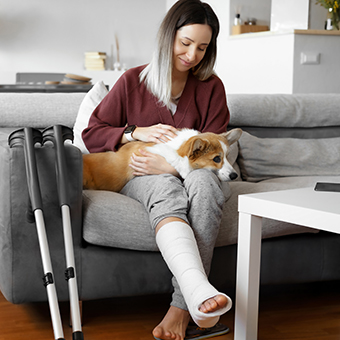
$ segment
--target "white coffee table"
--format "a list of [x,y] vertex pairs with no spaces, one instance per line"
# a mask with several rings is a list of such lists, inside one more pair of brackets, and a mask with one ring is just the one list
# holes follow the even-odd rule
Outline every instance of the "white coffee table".
[[261,240],[262,218],[268,218],[336,233],[340,233],[340,192],[318,192],[311,188],[298,189],[243,195],[239,195],[239,224],[238,239],[237,272],[236,298],[235,327],[234,340],[252,340],[257,339],[258,327],[258,312],[259,290],[260,266]]

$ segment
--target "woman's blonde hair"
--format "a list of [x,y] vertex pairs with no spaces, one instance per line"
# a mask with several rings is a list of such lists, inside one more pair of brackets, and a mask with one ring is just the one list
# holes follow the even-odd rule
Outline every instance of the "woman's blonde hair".
[[140,74],[140,81],[145,81],[147,87],[150,92],[158,98],[160,103],[169,108],[171,97],[172,76],[173,56],[173,49],[176,32],[183,26],[195,24],[206,24],[210,26],[212,30],[212,38],[206,50],[204,57],[201,61],[192,71],[195,76],[200,80],[206,80],[212,75],[216,59],[217,46],[217,37],[219,33],[219,22],[217,16],[209,5],[198,0],[179,0],[169,10],[162,22],[157,37],[157,45],[150,63]]

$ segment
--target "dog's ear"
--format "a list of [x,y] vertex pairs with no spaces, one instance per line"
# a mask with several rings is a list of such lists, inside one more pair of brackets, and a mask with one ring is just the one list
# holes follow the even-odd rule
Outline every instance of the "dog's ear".
[[197,137],[193,143],[192,149],[189,155],[196,158],[199,157],[202,153],[208,146],[210,144],[208,140]]
[[231,145],[237,141],[238,141],[242,134],[242,130],[238,128],[236,128],[220,135],[227,140],[229,145]]
[[182,157],[186,156],[192,159],[192,158],[196,158],[200,156],[204,150],[208,147],[209,143],[209,141],[205,139],[203,139],[197,136],[194,136],[189,139],[187,143],[183,143],[181,147],[178,150],[178,154]]

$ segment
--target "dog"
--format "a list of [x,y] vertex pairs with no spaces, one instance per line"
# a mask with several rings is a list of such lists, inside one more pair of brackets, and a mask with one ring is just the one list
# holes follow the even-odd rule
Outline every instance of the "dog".
[[228,155],[231,145],[236,142],[241,137],[242,129],[234,129],[222,134],[206,133],[201,133],[192,129],[183,129],[178,131],[176,137],[165,143],[156,144],[158,143],[134,141],[125,144],[116,152],[111,151],[107,152],[87,154],[83,155],[83,189],[104,190],[120,192],[127,182],[134,178],[133,169],[129,166],[132,154],[141,155],[139,150],[144,149],[152,153],[162,155],[168,163],[172,165],[183,179],[193,170],[205,168],[214,172],[221,181],[228,181],[236,179],[238,175],[228,161]]

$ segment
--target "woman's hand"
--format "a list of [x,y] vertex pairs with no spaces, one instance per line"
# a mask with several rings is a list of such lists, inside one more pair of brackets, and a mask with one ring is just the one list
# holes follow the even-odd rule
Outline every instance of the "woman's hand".
[[137,156],[136,154],[132,154],[130,167],[134,170],[134,176],[155,175],[166,173],[172,174],[176,176],[180,176],[177,172],[165,159],[165,158],[159,155],[151,153],[145,150],[139,150],[142,156]]
[[177,129],[175,127],[168,125],[162,124],[159,124],[148,127],[138,127],[134,130],[133,134],[133,138],[141,141],[146,142],[163,143],[167,142],[176,136]]

